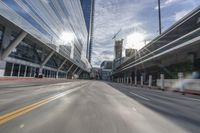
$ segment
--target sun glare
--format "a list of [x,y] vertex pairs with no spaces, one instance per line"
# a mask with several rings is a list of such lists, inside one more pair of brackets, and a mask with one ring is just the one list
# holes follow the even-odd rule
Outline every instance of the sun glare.
[[145,44],[144,39],[145,41],[145,35],[141,33],[137,32],[135,33],[131,33],[133,34],[128,35],[126,41],[127,41],[126,48],[133,48],[138,50],[142,48]]
[[72,33],[68,32],[64,32],[62,33],[60,38],[63,42],[68,43],[72,42],[74,39],[74,35]]

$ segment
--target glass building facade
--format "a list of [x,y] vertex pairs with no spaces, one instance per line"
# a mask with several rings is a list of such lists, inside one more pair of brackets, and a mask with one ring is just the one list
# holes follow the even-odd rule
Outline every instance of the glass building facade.
[[94,18],[95,2],[95,0],[81,0],[81,3],[84,15],[85,20],[88,33],[87,44],[87,49],[85,50],[86,52],[86,56],[90,63],[91,61],[92,46],[93,36],[93,32]]
[[[0,15],[13,23],[25,31],[29,34],[42,42],[63,55],[71,58],[78,63],[86,61],[86,65],[88,60],[83,59],[86,55],[86,51],[87,43],[87,39],[88,33],[81,4],[81,0],[2,0],[0,3]],[[1,37],[0,40],[1,42]]]

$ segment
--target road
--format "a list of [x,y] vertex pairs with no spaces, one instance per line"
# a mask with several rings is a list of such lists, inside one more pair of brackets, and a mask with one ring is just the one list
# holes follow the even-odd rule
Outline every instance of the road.
[[13,85],[8,85],[5,89],[6,83],[0,86],[0,132],[3,133],[171,133],[199,133],[200,129],[200,98],[197,96],[184,96],[178,93],[170,92],[164,92],[156,90],[152,90],[145,88],[136,87],[115,83],[95,81],[85,81],[55,82],[50,82],[50,84],[40,82],[28,83],[32,85],[20,83],[14,87]]

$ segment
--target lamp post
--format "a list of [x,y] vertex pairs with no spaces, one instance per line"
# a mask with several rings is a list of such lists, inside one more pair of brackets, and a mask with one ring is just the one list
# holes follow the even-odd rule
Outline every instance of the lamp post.
[[159,34],[161,34],[162,33],[161,28],[161,13],[160,4],[160,0],[158,0],[158,12],[159,24]]

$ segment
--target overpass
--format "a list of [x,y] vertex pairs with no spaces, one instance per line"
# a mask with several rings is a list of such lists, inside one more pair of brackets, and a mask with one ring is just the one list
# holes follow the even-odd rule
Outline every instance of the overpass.
[[200,71],[200,39],[200,7],[198,7],[183,18],[177,22],[159,36],[157,37],[148,44],[141,49],[134,55],[129,58],[129,59],[113,70],[113,79],[117,82],[138,84],[141,85],[158,85],[160,81],[159,79],[163,78],[168,79],[176,79],[181,76],[185,76],[192,73]]

